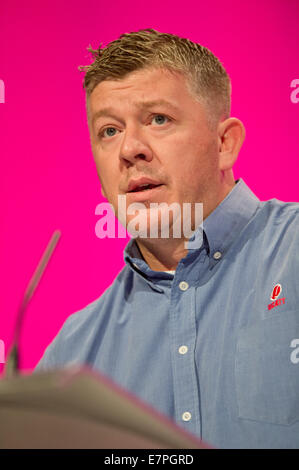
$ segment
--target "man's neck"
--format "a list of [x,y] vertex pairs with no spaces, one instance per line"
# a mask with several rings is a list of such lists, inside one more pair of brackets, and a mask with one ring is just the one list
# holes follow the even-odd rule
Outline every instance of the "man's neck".
[[150,268],[155,271],[166,271],[175,270],[180,260],[187,255],[188,251],[185,247],[186,239],[161,239],[157,240],[153,239],[138,239],[136,242],[141,253],[144,259]]
[[[142,239],[140,238],[135,240],[144,259],[150,268],[155,271],[163,271],[176,270],[178,264],[180,260],[187,256],[188,250],[186,247],[187,238],[176,238]],[[204,212],[203,216],[203,220],[209,216],[217,206],[221,203],[234,187],[235,183],[234,179],[232,178],[233,185],[227,186],[215,206]]]

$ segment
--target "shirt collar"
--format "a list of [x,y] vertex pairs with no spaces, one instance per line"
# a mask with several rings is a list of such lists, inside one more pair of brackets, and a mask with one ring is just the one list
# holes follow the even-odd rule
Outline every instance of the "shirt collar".
[[246,184],[243,179],[238,179],[231,191],[225,198],[203,222],[203,228],[208,240],[211,259],[217,262],[217,254],[220,253],[222,257],[228,250],[233,242],[244,227],[251,219],[257,210],[260,204],[259,200]]
[[[255,195],[246,184],[243,179],[238,179],[233,188],[225,198],[203,222],[203,223],[195,232],[190,241],[195,239],[203,229],[203,245],[194,249],[190,248],[185,259],[189,257],[193,259],[195,255],[205,247],[211,259],[211,264],[217,263],[227,251],[240,232],[250,220],[258,208],[260,203],[259,199]],[[145,261],[136,243],[135,239],[131,239],[124,250],[124,260],[129,266],[143,277],[148,277],[168,280],[173,278],[173,275],[163,272],[152,271]]]

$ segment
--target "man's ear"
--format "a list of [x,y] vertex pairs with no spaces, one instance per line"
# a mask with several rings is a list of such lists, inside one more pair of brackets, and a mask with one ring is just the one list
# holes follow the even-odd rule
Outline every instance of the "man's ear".
[[237,159],[239,152],[244,141],[246,132],[243,123],[239,119],[235,118],[229,118],[219,123],[218,127],[219,157],[219,166],[220,170],[228,170],[232,168],[234,164]]

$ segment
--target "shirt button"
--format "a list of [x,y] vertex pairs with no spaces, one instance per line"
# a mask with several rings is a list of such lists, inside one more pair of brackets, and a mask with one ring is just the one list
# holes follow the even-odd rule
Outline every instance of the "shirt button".
[[189,412],[184,412],[182,415],[183,422],[184,421],[189,421],[191,418],[191,413]]
[[222,253],[218,251],[216,251],[213,256],[214,259],[217,260],[221,258],[222,257]]
[[184,345],[183,345],[179,347],[179,353],[183,355],[187,353],[188,349],[188,347]]
[[180,281],[179,287],[182,291],[186,291],[188,289],[189,285],[187,282],[183,281],[181,283]]

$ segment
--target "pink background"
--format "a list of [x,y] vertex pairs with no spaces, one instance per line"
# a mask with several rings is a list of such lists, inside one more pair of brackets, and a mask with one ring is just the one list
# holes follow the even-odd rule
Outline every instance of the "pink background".
[[209,48],[220,58],[232,80],[232,115],[242,119],[247,131],[247,136],[235,167],[235,178],[242,177],[261,200],[276,198],[286,201],[298,201],[298,126],[299,105],[291,102],[291,81],[299,78],[299,2],[295,0],[216,0],[212,2],[197,0],[180,2],[174,0],[143,2],[139,0],[103,2],[97,1],[30,1],[2,0],[0,8],[0,77],[5,83],[5,103],[0,105],[0,186],[1,208],[0,252],[0,339],[4,340],[7,354],[11,343],[16,313],[25,288],[53,231],[59,229],[62,235],[55,253],[28,309],[21,337],[21,365],[24,372],[33,369],[41,356],[68,316],[97,298],[111,283],[123,265],[123,250],[128,239],[97,239],[94,229],[98,217],[94,214],[96,205],[103,201],[90,147],[82,85],[83,73],[78,72],[78,66],[90,64],[91,58],[86,49],[90,43],[95,48],[116,38],[122,33],[150,27],[162,31],[184,36]]

